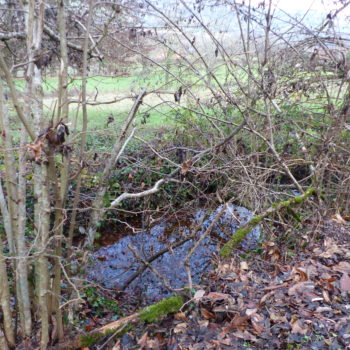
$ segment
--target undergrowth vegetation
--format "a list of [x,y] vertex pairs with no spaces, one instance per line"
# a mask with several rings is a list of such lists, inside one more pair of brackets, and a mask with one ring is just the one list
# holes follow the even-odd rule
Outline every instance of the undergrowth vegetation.
[[[206,245],[217,268],[232,269],[234,258],[270,259],[277,279],[279,263],[304,251],[321,237],[318,230],[324,217],[334,217],[345,226],[350,214],[350,54],[349,39],[337,26],[337,21],[350,3],[336,0],[316,25],[308,25],[309,11],[301,18],[283,11],[272,1],[255,2],[198,0],[192,3],[180,0],[170,4],[147,0],[117,2],[28,0],[19,2],[5,1],[0,10],[0,41],[3,45],[0,55],[0,306],[0,348],[8,349],[25,347],[45,349],[62,343],[68,330],[94,331],[85,338],[89,346],[102,339],[106,342],[133,329],[128,322],[114,333],[100,324],[128,319],[128,311],[140,310],[146,299],[124,291],[146,271],[174,297],[134,313],[132,319],[153,323],[163,314],[178,312],[184,303],[194,311],[199,304],[191,305],[199,281],[192,278],[197,262],[203,274],[209,262],[194,255]],[[102,287],[87,278],[90,264],[106,261],[106,269],[117,270],[121,260],[108,264],[119,257],[130,257],[121,273],[128,278],[126,282],[111,281],[111,288]],[[152,264],[160,257],[177,257],[173,249],[186,246],[189,251],[175,262],[168,264],[173,271],[178,264],[188,282],[175,289]],[[142,237],[141,248],[125,243],[122,249],[103,255],[95,251],[98,245],[112,242],[103,238],[116,231],[117,240]],[[253,249],[237,250],[237,246],[258,225],[260,230]],[[260,337],[260,326],[254,323],[257,312],[245,316]],[[217,310],[201,311],[207,320],[215,319]],[[240,272],[232,277],[235,282],[249,269],[243,264]],[[159,237],[151,232],[159,224],[165,227]],[[347,279],[339,284],[342,291],[349,289]],[[220,221],[230,210],[230,224]],[[218,235],[215,225],[229,226]],[[138,342],[145,348],[147,333]],[[202,222],[193,217],[200,213],[204,215]],[[181,311],[177,317],[188,323]],[[225,318],[236,319],[225,310]],[[248,347],[256,337],[249,337]],[[260,285],[269,288],[265,279]],[[153,245],[154,236],[161,240]],[[301,279],[309,278],[300,271]]]

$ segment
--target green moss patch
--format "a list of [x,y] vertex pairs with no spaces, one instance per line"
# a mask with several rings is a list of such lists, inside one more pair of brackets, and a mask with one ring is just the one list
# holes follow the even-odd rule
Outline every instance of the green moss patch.
[[290,206],[300,204],[307,198],[317,193],[315,188],[310,188],[303,194],[299,196],[294,197],[288,200],[282,201],[278,203],[273,203],[271,207],[261,214],[254,217],[235,232],[227,243],[223,247],[220,252],[220,256],[227,258],[230,254],[233,249],[243,240],[254,227],[260,223],[263,219],[269,215],[282,209],[283,208],[287,208],[298,221],[300,221],[300,217],[290,208]]
[[183,297],[179,296],[175,296],[177,297],[172,297],[161,301],[153,305],[149,306],[144,309],[140,311],[140,319],[144,321],[149,323],[154,321],[160,317],[167,314],[172,313],[174,313],[180,310],[184,303]]

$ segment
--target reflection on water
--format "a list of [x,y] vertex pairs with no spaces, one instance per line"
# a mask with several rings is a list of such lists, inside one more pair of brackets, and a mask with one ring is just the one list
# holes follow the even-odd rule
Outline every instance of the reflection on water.
[[[100,283],[109,288],[120,288],[139,267],[141,263],[137,260],[128,248],[129,244],[135,247],[140,255],[146,260],[161,250],[184,238],[190,233],[189,226],[192,221],[199,222],[207,212],[203,210],[199,210],[190,216],[187,227],[165,222],[155,226],[148,232],[131,235],[121,238],[118,242],[102,248],[95,252],[88,269],[88,279]],[[195,252],[190,260],[192,276],[195,283],[199,282],[201,277],[210,267],[210,259],[213,253],[219,249],[219,241],[225,240],[236,231],[238,227],[246,222],[252,217],[252,213],[246,208],[233,205],[228,205],[221,218],[215,225],[210,237],[204,239],[201,245]],[[173,288],[180,288],[187,284],[187,277],[183,262],[194,242],[191,240],[178,247],[162,255],[156,260],[152,262],[152,266],[165,278]],[[146,269],[144,273],[130,284],[126,291],[131,294],[142,293],[146,300],[155,301],[164,298],[170,294],[163,284],[150,270]],[[256,245],[260,235],[260,229],[256,226],[241,245],[245,249],[249,249]],[[194,240],[196,241],[210,224],[221,207],[212,213],[208,217],[203,223],[202,229],[198,232]]]

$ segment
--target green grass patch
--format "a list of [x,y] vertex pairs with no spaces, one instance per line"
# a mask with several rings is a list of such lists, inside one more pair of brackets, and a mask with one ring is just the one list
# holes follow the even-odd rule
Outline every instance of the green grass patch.
[[[146,69],[140,70],[139,68],[131,72],[130,72],[128,76],[100,76],[102,75],[91,76],[87,78],[87,94],[95,94],[118,93],[132,91],[138,92],[141,88],[155,88],[166,84],[166,75],[163,70],[159,68]],[[55,92],[58,86],[58,77],[43,77],[43,88],[44,94],[51,94]],[[81,89],[82,81],[81,76],[69,77],[68,90],[72,93],[78,94]],[[17,78],[15,81],[15,85],[19,91],[23,92],[25,88],[25,78]]]

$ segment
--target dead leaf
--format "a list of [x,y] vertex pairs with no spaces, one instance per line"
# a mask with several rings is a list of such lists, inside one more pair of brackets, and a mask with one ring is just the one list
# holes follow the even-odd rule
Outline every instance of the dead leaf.
[[237,330],[239,331],[234,332],[233,335],[234,336],[245,340],[248,341],[256,342],[257,340],[257,338],[252,334],[247,331],[244,331],[244,332]]
[[185,332],[188,326],[187,323],[180,323],[178,324],[177,324],[173,331],[174,331],[175,334],[180,334]]
[[181,312],[177,313],[174,316],[175,319],[178,320],[187,321],[188,319],[185,313]]
[[298,294],[302,294],[306,292],[309,292],[315,289],[315,284],[311,282],[300,282],[293,285],[293,286],[289,288],[288,293],[289,297],[290,296]]
[[228,294],[216,292],[211,292],[205,297],[213,300],[225,300],[231,297],[230,296],[229,294]]
[[158,339],[150,339],[147,343],[147,344],[145,349],[159,349],[160,345],[159,347],[159,343]]
[[217,340],[211,340],[211,343],[217,346],[217,348],[223,348],[219,345],[224,345],[229,347],[232,346],[232,343],[230,339],[224,339],[219,341]]
[[286,282],[283,283],[278,285],[274,285],[263,288],[264,291],[270,291],[281,288],[288,286],[288,283]]
[[326,258],[332,258],[334,254],[339,253],[341,250],[338,246],[331,238],[327,237],[324,242],[324,246],[326,247],[326,250],[318,255],[321,257]]
[[206,319],[215,319],[215,315],[209,311],[203,308],[199,311],[201,311],[201,315]]
[[182,175],[186,175],[188,172],[192,164],[192,160],[191,159],[187,159],[189,160],[184,161],[181,168],[180,174]]
[[43,150],[44,143],[42,139],[40,139],[33,144],[27,144],[27,147],[34,152],[34,159],[36,163],[40,163],[41,159],[42,150]]
[[195,294],[194,295],[193,299],[197,301],[199,301],[205,294],[205,290],[197,290]]
[[262,245],[263,248],[267,250],[270,248],[268,247],[274,247],[275,245],[275,243],[270,241],[271,242],[264,242]]
[[296,319],[292,324],[292,330],[291,332],[295,334],[299,334],[303,335],[307,334],[308,331],[308,327],[306,325],[302,325],[300,321],[300,320]]
[[271,291],[269,292],[262,297],[260,301],[261,304],[265,303],[269,298],[275,294],[275,292],[273,291]]
[[256,313],[257,312],[257,308],[253,308],[255,309],[247,309],[245,312],[246,315],[249,316],[250,316]]
[[138,349],[142,350],[145,347],[147,346],[149,336],[148,338],[148,332],[145,332],[138,341],[138,345],[140,345],[140,348]]
[[247,321],[249,320],[249,317],[245,315],[243,316],[238,315],[240,314],[236,314],[232,320],[229,326],[224,328],[225,331],[228,332],[236,328],[240,327],[244,325],[247,325]]
[[259,334],[259,335],[263,332],[264,328],[264,317],[261,315],[256,313],[252,315],[251,318],[252,325],[257,334]]
[[209,321],[207,320],[199,320],[198,323],[201,328],[207,328],[209,324]]
[[345,261],[341,261],[341,262],[333,267],[333,270],[344,273],[350,274],[350,263],[349,263]]
[[324,240],[323,245],[328,248],[329,247],[330,247],[334,244],[334,240],[330,237],[326,237]]
[[333,221],[334,221],[339,224],[343,225],[347,225],[347,223],[339,213],[336,214],[331,217],[332,222]]
[[270,318],[274,323],[287,323],[288,321],[285,315],[280,315],[274,312],[271,311],[269,312]]
[[243,270],[249,270],[249,268],[247,262],[243,261],[240,263],[240,269]]
[[331,304],[331,300],[329,294],[330,293],[326,290],[323,290],[322,293],[322,295],[326,303]]
[[348,274],[346,273],[344,273],[341,278],[340,281],[340,287],[341,291],[345,292],[349,292],[350,290],[350,278]]
[[113,350],[121,350],[120,343],[120,339],[117,339],[116,343],[115,344],[112,349]]
[[307,270],[304,268],[298,268],[297,267],[296,272],[300,276],[299,281],[303,282],[308,280]]
[[332,311],[332,308],[328,306],[323,306],[325,307],[317,307],[315,311],[318,313],[327,312]]
[[94,325],[90,323],[86,325],[85,328],[85,329],[88,333],[94,326]]

